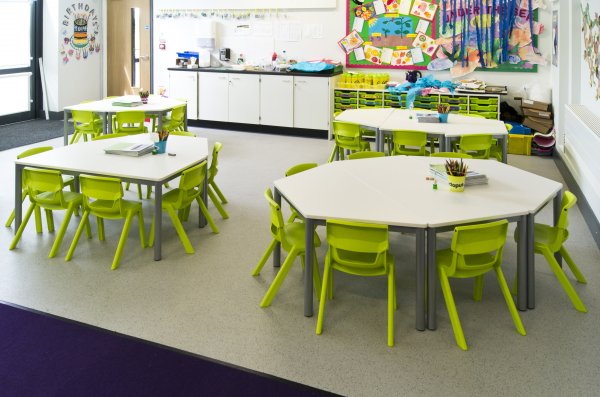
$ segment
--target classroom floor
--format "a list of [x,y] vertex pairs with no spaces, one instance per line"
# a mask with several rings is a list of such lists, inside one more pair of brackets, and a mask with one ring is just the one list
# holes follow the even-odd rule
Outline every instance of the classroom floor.
[[[81,239],[72,262],[63,261],[77,224],[72,222],[56,259],[47,258],[54,236],[47,233],[36,235],[32,220],[16,250],[8,251],[14,229],[1,227],[0,300],[10,302],[267,373],[345,395],[360,396],[419,395],[595,395],[600,388],[600,378],[597,373],[600,360],[600,268],[600,253],[577,207],[571,211],[568,249],[589,282],[575,287],[590,311],[585,315],[575,310],[542,256],[536,256],[537,309],[520,313],[528,336],[517,334],[493,275],[488,273],[482,302],[471,301],[471,281],[456,280],[451,283],[470,351],[464,352],[457,348],[443,300],[439,291],[437,331],[415,331],[414,235],[394,234],[392,251],[396,258],[398,306],[395,321],[395,348],[386,347],[386,278],[358,278],[336,274],[335,299],[327,303],[323,335],[315,335],[316,317],[303,317],[302,272],[299,262],[293,267],[270,308],[264,309],[257,306],[276,273],[269,261],[258,278],[249,274],[270,242],[269,211],[262,192],[290,166],[303,162],[325,163],[332,146],[326,140],[226,131],[191,129],[211,142],[223,142],[217,181],[230,202],[226,207],[231,219],[222,220],[213,206],[208,207],[222,233],[216,235],[189,222],[185,227],[197,253],[187,256],[166,214],[164,220],[163,261],[154,262],[152,249],[141,250],[136,227],[132,229],[120,267],[113,272],[109,269],[123,223],[106,221],[106,242],[94,240]],[[2,225],[13,206],[14,157],[26,147],[0,152],[1,180],[0,203]],[[552,159],[509,155],[509,164],[563,182]],[[510,284],[514,278],[516,254],[511,225],[503,268]],[[146,231],[151,221],[151,201],[144,199]],[[545,208],[537,217],[538,222],[551,222],[551,209]],[[36,144],[62,146],[62,138]],[[440,237],[439,247],[449,244],[447,235]],[[322,266],[326,246],[317,251]],[[54,216],[58,226],[63,214]],[[196,206],[190,218],[196,219]],[[133,189],[129,198],[137,198]]]

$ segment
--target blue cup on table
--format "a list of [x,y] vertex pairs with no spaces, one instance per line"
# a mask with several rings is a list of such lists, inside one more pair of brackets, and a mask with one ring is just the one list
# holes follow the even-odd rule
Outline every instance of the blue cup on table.
[[448,118],[449,114],[447,113],[438,113],[440,123],[446,123],[448,122]]
[[156,149],[156,153],[159,154],[164,154],[166,151],[167,140],[164,141],[160,141],[154,142],[154,143]]

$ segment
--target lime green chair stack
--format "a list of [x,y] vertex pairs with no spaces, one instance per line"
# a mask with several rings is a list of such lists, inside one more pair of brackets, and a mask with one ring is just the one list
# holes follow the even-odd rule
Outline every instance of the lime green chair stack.
[[475,159],[489,159],[492,145],[492,134],[471,134],[469,135],[462,135],[459,141],[458,147],[457,151],[471,155]]
[[[273,239],[257,265],[254,269],[252,275],[258,276],[267,260],[272,253],[277,243],[281,243],[281,248],[288,253],[275,278],[262,300],[260,304],[261,307],[269,307],[294,262],[297,256],[300,256],[302,265],[304,268],[305,256],[305,225],[301,222],[292,222],[284,223],[280,206],[273,200],[273,196],[270,188],[267,188],[264,195],[270,207],[270,212],[271,224],[270,228]],[[313,280],[318,297],[321,292],[321,282],[316,254],[316,252],[313,252]],[[321,243],[318,235],[314,232],[314,246],[319,247]]]
[[69,144],[73,144],[78,142],[81,137],[84,141],[88,141],[88,136],[92,139],[97,136],[101,135],[103,132],[102,125],[102,121],[96,113],[90,111],[74,110],[72,112],[72,117],[74,124],[74,132]]
[[[125,219],[124,224],[111,267],[112,271],[118,268],[133,219],[137,215],[141,247],[146,248],[146,242],[142,207],[141,203],[123,199],[124,195],[120,178],[116,178],[85,175],[80,175],[80,186],[83,197],[83,215],[76,232],[65,260],[70,261],[76,249],[84,225],[89,226],[89,215],[95,215],[97,219],[98,236],[100,241],[105,241],[104,224],[104,219]],[[92,238],[90,233],[87,238]]]
[[527,335],[514,303],[501,268],[503,248],[505,244],[508,225],[508,221],[504,220],[489,223],[455,227],[450,249],[437,251],[436,264],[442,290],[457,344],[462,350],[467,350],[467,345],[458,315],[449,282],[449,278],[475,278],[475,284],[473,296],[475,301],[480,301],[482,297],[484,275],[489,271],[494,270],[500,287],[518,333],[522,335]]
[[208,170],[208,195],[222,217],[224,219],[228,219],[229,215],[223,207],[223,205],[229,203],[216,183],[215,179],[218,172],[218,157],[219,153],[222,148],[222,143],[218,142],[215,142],[212,153],[212,157],[210,166]]
[[361,129],[359,125],[345,122],[333,121],[333,130],[335,142],[334,148],[329,158],[328,162],[332,162],[334,160],[336,153],[337,153],[340,160],[344,160],[345,154],[345,149],[351,152],[370,151],[370,144],[362,139]]
[[114,118],[114,122],[113,133],[122,133],[130,135],[135,134],[139,134],[147,132],[147,129],[144,124],[146,118],[145,116],[145,112],[141,111],[121,111],[117,112]]
[[[42,147],[32,148],[18,154],[16,159],[21,159],[37,154],[49,151],[54,148],[50,146],[44,146]],[[39,207],[36,207],[34,211],[36,225],[36,229],[37,233],[42,233],[41,224],[41,212]],[[64,175],[62,177],[64,186],[69,186],[71,191],[74,191],[74,179],[72,176]],[[5,224],[6,227],[10,227],[14,221],[15,213],[14,208],[10,215]],[[24,202],[28,195],[27,189],[26,189],[23,180],[22,187],[22,201]],[[50,218],[47,215],[47,222],[51,222]]]
[[[568,279],[563,270],[553,255],[559,252],[565,261],[578,282],[584,284],[588,283],[585,278],[574,262],[564,245],[569,236],[568,227],[568,210],[576,204],[577,200],[576,196],[569,191],[565,191],[562,199],[560,215],[556,226],[552,226],[544,224],[535,223],[534,228],[534,244],[535,252],[544,256],[561,285],[569,297],[575,309],[581,312],[587,312],[587,309]],[[518,229],[515,234],[515,240],[518,240]]]
[[359,276],[387,276],[388,302],[387,319],[388,323],[387,332],[387,346],[394,346],[394,312],[397,308],[396,297],[395,274],[394,258],[389,252],[388,227],[383,225],[377,225],[335,220],[327,220],[327,240],[329,247],[326,258],[316,332],[321,335],[323,327],[325,302],[329,294],[329,299],[333,299],[333,270]]
[[[315,163],[302,163],[289,168],[285,173],[286,177],[300,173],[313,168],[315,168],[319,165]],[[292,222],[296,219],[301,219],[301,217],[295,209],[291,206],[291,214],[287,223]]]
[[422,131],[400,130],[392,131],[393,135],[393,155],[425,156],[429,156],[429,152],[426,149],[428,142],[426,133]]
[[[167,211],[187,254],[193,254],[195,251],[182,225],[181,220],[187,219],[191,205],[195,200],[198,203],[200,210],[205,217],[214,233],[220,233],[208,211],[201,197],[204,179],[206,176],[206,170],[207,164],[205,160],[203,162],[182,172],[178,188],[173,189],[162,196],[162,209]],[[155,220],[153,217],[149,240],[150,246],[154,246]]]
[[[64,184],[61,172],[54,170],[38,169],[26,167],[23,171],[23,179],[25,188],[31,204],[9,248],[12,251],[17,245],[33,212],[38,208],[44,209],[48,218],[48,228],[50,232],[54,231],[54,224],[52,216],[52,211],[61,210],[66,210],[65,216],[57,234],[49,255],[49,259],[55,257],[59,249],[65,234],[72,215],[75,211],[82,203],[82,195],[76,192],[64,191]],[[89,223],[86,223],[86,232],[90,235]]]

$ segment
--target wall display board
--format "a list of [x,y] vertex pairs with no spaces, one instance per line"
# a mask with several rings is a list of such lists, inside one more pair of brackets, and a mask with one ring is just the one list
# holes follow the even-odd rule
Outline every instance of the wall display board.
[[583,58],[589,69],[589,84],[595,91],[595,99],[600,101],[600,52],[599,48],[600,44],[600,17],[597,13],[592,17],[589,8],[589,2],[584,9],[582,3],[582,27],[584,44],[583,47]]
[[65,64],[74,59],[78,61],[85,60],[101,50],[100,19],[100,14],[96,0],[88,0],[69,5],[62,11],[60,30],[62,34],[62,40],[59,46],[59,52],[62,57],[63,64]]
[[537,72],[537,64],[545,64],[546,60],[537,49],[537,37],[543,30],[543,25],[537,22],[538,0],[375,0],[369,1],[347,0],[347,35],[338,43],[347,55],[347,66],[365,68],[373,67],[442,70],[450,70],[453,77],[460,77],[477,69],[484,71],[504,71]]

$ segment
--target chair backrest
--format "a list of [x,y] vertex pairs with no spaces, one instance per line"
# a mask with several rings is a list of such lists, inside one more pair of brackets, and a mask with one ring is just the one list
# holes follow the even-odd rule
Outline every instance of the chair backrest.
[[394,153],[396,155],[405,155],[424,156],[428,154],[425,149],[427,145],[427,136],[426,132],[409,130],[398,130],[391,132],[393,133]]
[[493,139],[491,134],[471,134],[469,135],[462,135],[460,139],[459,144],[460,152],[470,154],[473,158],[478,159],[488,159],[490,156],[490,151],[492,144],[492,139]]
[[202,193],[202,185],[206,176],[207,161],[206,160],[182,172],[178,189],[178,194],[177,199],[174,205],[179,208],[185,207],[188,205]]
[[95,176],[82,174],[79,178],[81,192],[83,196],[83,204],[84,210],[89,210],[95,215],[107,217],[119,217],[125,215],[123,208],[123,197],[124,195],[121,180],[117,178]]
[[222,147],[222,143],[216,141],[213,147],[211,163],[208,172],[209,183],[213,181],[216,176],[218,172],[218,154],[220,151]]
[[575,195],[569,191],[565,191],[562,198],[560,215],[556,224],[557,232],[554,236],[557,240],[549,242],[550,248],[553,252],[558,251],[562,245],[568,238],[569,234],[568,229],[569,224],[568,217],[568,213],[569,209],[573,207],[577,203],[577,199]]
[[494,222],[455,227],[450,250],[453,252],[452,264],[450,268],[447,272],[448,276],[452,276],[456,270],[469,271],[484,271],[490,269],[495,265],[501,262],[502,258],[502,250],[506,241],[508,226],[508,220],[502,220]]
[[333,121],[333,129],[336,145],[341,148],[351,150],[361,150],[361,137],[360,126],[357,124],[347,123],[345,122]]
[[81,124],[93,124],[95,120],[97,120],[97,116],[94,112],[90,111],[78,110],[72,110],[72,118],[76,126],[80,125]]
[[384,157],[384,153],[383,152],[371,151],[361,151],[363,152],[359,152],[351,153],[348,157],[349,160],[354,160],[367,158],[371,158]]
[[92,139],[95,141],[98,140],[102,140],[115,138],[122,137],[130,135],[126,133],[112,133],[110,134],[104,134],[96,136]]
[[44,146],[42,147],[38,147],[29,149],[20,153],[17,155],[17,159],[20,159],[28,157],[37,154],[48,151],[53,149],[53,147],[51,146]]
[[173,108],[171,112],[171,120],[177,122],[183,123],[184,119],[185,111],[187,104],[183,104]]
[[388,236],[388,227],[385,225],[378,225],[336,220],[328,220],[326,225],[329,250],[328,254],[334,262],[334,267],[340,270],[353,274],[361,275],[372,272],[381,272],[386,270],[388,265],[387,260],[387,251],[389,247]]
[[452,152],[437,152],[429,154],[431,157],[435,157],[454,158],[472,158],[472,156],[466,153]]
[[315,168],[319,165],[315,163],[303,163],[290,167],[285,173],[285,177],[290,176],[310,169]]
[[55,206],[65,208],[66,204],[64,199],[63,192],[64,185],[61,173],[57,170],[40,169],[25,167],[23,170],[23,184],[27,192],[31,202],[36,202],[48,206]]
[[122,111],[116,113],[115,120],[116,133],[136,134],[145,132],[144,126],[145,118],[145,111]]
[[280,205],[274,201],[272,192],[270,188],[266,188],[264,195],[270,207],[270,213],[271,225],[270,229],[274,239],[280,242],[285,242],[285,231],[284,227],[285,225]]

